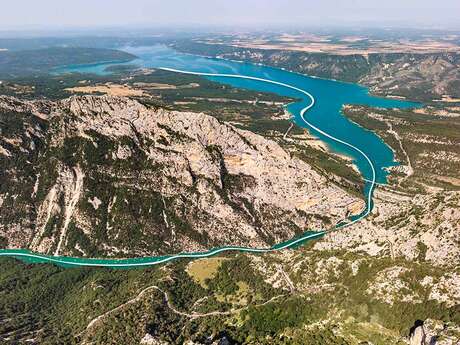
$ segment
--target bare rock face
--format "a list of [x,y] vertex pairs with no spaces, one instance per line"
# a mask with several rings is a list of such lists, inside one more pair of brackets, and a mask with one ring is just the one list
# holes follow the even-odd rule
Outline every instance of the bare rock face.
[[416,327],[410,337],[410,345],[425,345],[426,343],[426,336],[425,331],[423,325],[419,325],[421,326]]
[[292,157],[276,143],[247,131],[241,130],[203,114],[173,112],[162,109],[151,109],[127,98],[84,96],[71,98],[57,103],[35,104],[4,97],[0,99],[2,125],[0,159],[4,168],[2,172],[0,234],[11,248],[28,248],[48,254],[91,256],[99,255],[134,256],[202,250],[221,245],[237,245],[267,247],[310,229],[322,229],[331,225],[362,208],[362,202],[331,183],[301,160]]
[[324,240],[315,245],[315,249],[335,249],[340,248],[358,252],[365,252],[371,255],[387,255],[393,257],[403,257],[409,260],[426,261],[438,266],[458,267],[460,263],[460,247],[458,239],[460,224],[460,192],[454,191],[440,191],[429,194],[420,194],[415,196],[407,196],[387,191],[379,190],[375,193],[375,206],[371,216],[341,231],[333,233]]
[[151,335],[147,333],[141,340],[140,345],[168,345],[169,343],[159,340],[155,338]]
[[457,345],[459,341],[458,327],[452,325],[448,325],[439,320],[427,319],[421,324],[415,327],[411,333],[409,340],[409,345]]

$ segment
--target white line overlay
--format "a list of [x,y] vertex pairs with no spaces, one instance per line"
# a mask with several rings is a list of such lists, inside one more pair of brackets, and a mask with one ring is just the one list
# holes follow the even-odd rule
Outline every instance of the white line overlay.
[[337,228],[342,228],[353,224],[359,221],[368,215],[372,209],[372,194],[376,184],[376,173],[374,165],[370,159],[362,150],[355,146],[331,135],[310,123],[305,116],[306,112],[315,105],[315,98],[308,92],[300,88],[284,83],[267,79],[249,76],[241,75],[227,74],[209,73],[186,71],[169,68],[159,68],[159,69],[177,73],[197,75],[199,76],[220,77],[245,79],[259,81],[273,84],[285,87],[299,92],[307,96],[312,102],[301,110],[300,115],[305,124],[319,133],[337,142],[347,146],[353,149],[363,156],[369,164],[372,172],[372,178],[369,182],[371,183],[367,197],[367,201],[366,212],[361,215],[361,216],[350,222],[337,226]]
[[0,253],[0,256],[20,257],[33,258],[54,263],[76,266],[108,267],[116,268],[131,267],[138,267],[155,265],[164,263],[181,258],[204,258],[212,256],[225,251],[235,251],[257,253],[264,253],[282,250],[295,245],[298,243],[311,238],[320,237],[326,233],[322,231],[311,234],[305,235],[293,241],[278,247],[266,248],[267,249],[260,248],[234,247],[224,247],[203,253],[186,253],[169,256],[159,260],[142,262],[126,263],[118,262],[108,263],[96,263],[72,261],[63,257],[51,257],[39,255],[31,253],[12,252],[8,253]]
[[[323,236],[328,231],[320,231],[315,233],[306,234],[293,241],[289,241],[282,245],[269,248],[254,248],[231,246],[219,248],[202,253],[185,253],[168,256],[158,260],[150,261],[128,263],[118,262],[107,263],[101,262],[84,262],[74,261],[70,258],[62,257],[49,257],[31,253],[15,252],[0,252],[0,256],[21,257],[38,259],[44,261],[72,266],[110,267],[116,268],[140,267],[161,264],[180,258],[203,258],[212,256],[222,252],[231,251],[235,251],[255,253],[264,253],[282,250],[293,246],[305,240]],[[237,78],[264,82],[281,86],[297,91],[307,96],[312,102],[301,110],[300,115],[305,124],[319,133],[337,142],[352,148],[364,157],[370,165],[372,172],[372,179],[367,181],[371,183],[367,197],[366,211],[353,221],[344,223],[335,227],[337,229],[352,225],[365,217],[371,212],[372,206],[372,194],[376,184],[376,173],[374,165],[368,156],[360,149],[351,144],[329,134],[310,123],[305,116],[306,112],[315,105],[315,98],[308,92],[300,88],[284,83],[267,79],[243,75],[227,74],[210,73],[186,71],[169,68],[159,68],[159,69],[172,72],[202,76],[214,77]]]

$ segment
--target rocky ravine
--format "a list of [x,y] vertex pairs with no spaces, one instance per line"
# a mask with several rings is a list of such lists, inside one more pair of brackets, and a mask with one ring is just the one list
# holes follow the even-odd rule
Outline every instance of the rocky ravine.
[[309,229],[325,228],[346,217],[350,210],[360,210],[362,202],[329,182],[301,160],[292,157],[276,143],[247,131],[240,130],[204,114],[172,112],[161,109],[150,109],[135,101],[127,98],[85,96],[71,98],[58,103],[44,102],[25,102],[12,98],[0,97],[1,136],[0,141],[1,182],[0,195],[0,243],[5,248],[27,248],[44,253],[59,255],[100,256],[137,256],[201,250],[221,245],[268,246]]

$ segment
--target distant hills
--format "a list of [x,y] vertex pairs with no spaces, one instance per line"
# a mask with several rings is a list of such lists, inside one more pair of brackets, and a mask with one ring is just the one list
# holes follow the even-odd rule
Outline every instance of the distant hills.
[[132,60],[136,57],[131,54],[117,50],[101,48],[54,47],[48,48],[31,50],[15,51],[0,51],[0,79],[8,79],[27,76],[48,74],[52,69],[62,65],[81,64],[95,63],[108,61],[127,62]]

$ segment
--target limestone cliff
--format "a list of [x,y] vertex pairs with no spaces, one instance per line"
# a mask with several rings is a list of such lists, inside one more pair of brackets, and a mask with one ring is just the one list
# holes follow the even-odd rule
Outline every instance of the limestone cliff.
[[331,183],[301,160],[294,158],[277,144],[258,135],[234,127],[204,114],[175,112],[147,107],[133,100],[106,96],[82,96],[56,102],[27,102],[5,97],[0,98],[1,134],[0,141],[1,183],[0,196],[0,235],[8,248],[28,248],[48,254],[92,256],[119,256],[154,255],[184,251],[195,251],[228,244],[265,247],[287,239],[306,230],[326,228],[345,218],[351,210],[360,210],[362,202]]

